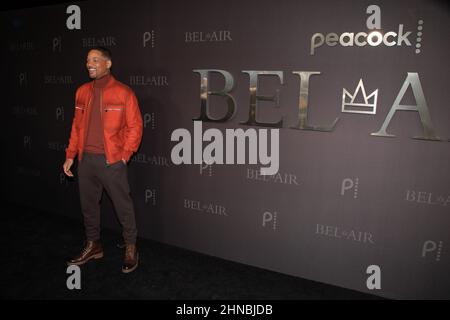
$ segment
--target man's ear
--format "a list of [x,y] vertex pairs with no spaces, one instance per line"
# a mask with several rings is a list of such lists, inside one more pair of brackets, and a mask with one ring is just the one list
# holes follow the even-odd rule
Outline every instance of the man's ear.
[[112,66],[112,62],[113,61],[109,60],[107,62],[107,67],[109,70]]

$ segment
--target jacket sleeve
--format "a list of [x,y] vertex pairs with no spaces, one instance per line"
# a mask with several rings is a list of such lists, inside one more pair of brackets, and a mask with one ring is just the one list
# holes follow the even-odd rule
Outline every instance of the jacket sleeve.
[[122,158],[128,162],[132,154],[137,151],[141,142],[143,131],[143,122],[140,110],[137,99],[134,93],[131,91],[128,96],[126,104],[125,113],[125,141],[123,150],[122,154]]
[[77,110],[76,106],[76,100],[75,98],[74,114],[69,141],[69,145],[66,149],[66,159],[74,159],[78,152],[79,132],[79,123],[81,120],[80,112]]

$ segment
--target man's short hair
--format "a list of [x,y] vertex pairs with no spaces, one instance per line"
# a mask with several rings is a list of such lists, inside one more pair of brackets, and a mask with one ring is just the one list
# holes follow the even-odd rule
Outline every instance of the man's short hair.
[[96,50],[102,53],[103,56],[109,60],[112,60],[112,54],[110,50],[104,47],[98,46],[90,49],[91,50]]

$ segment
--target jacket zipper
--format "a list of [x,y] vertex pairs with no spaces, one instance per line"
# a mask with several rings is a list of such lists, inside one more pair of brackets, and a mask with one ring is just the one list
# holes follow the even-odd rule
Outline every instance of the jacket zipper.
[[103,112],[103,89],[101,89],[100,94],[100,112],[101,116],[102,132],[103,144],[104,142],[105,153],[106,165],[109,166],[108,158],[107,157],[108,154],[107,147],[105,140],[104,133],[104,129]]

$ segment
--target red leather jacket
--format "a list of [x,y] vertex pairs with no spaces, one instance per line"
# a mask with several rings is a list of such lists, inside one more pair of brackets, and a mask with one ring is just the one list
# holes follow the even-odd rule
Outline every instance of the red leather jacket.
[[[143,130],[143,122],[137,99],[133,91],[127,86],[112,77],[102,90],[100,101],[101,109],[101,116],[103,123],[103,131],[105,154],[107,165],[124,159],[128,162],[133,152],[136,152],[140,144]],[[75,113],[70,134],[69,144],[66,150],[66,159],[74,159],[77,154],[79,162],[82,159],[92,105],[93,89],[93,80],[79,87],[76,93],[75,106]]]

